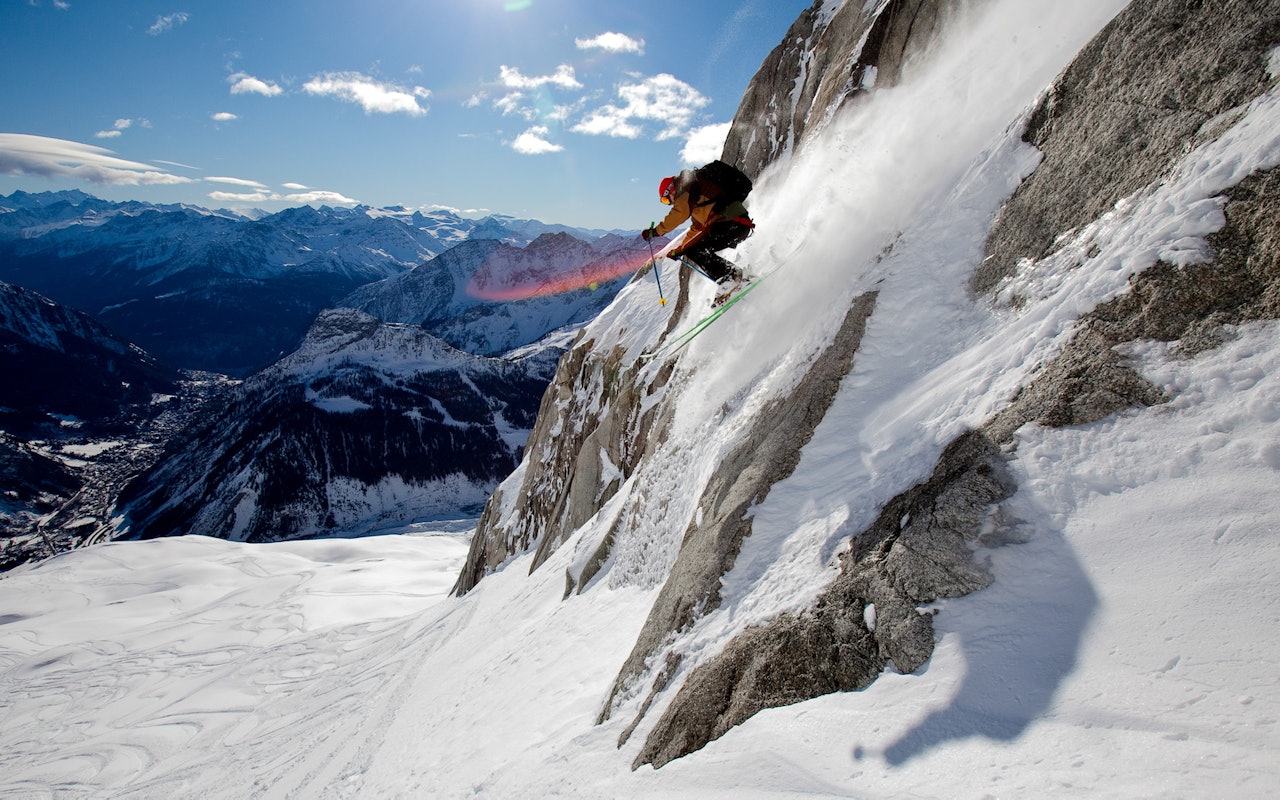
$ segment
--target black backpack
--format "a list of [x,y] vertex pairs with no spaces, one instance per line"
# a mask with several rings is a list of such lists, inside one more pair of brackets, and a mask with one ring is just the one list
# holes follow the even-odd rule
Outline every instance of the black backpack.
[[699,184],[700,195],[714,202],[714,210],[721,212],[733,203],[744,201],[752,189],[752,182],[740,169],[720,160],[716,160],[694,171]]

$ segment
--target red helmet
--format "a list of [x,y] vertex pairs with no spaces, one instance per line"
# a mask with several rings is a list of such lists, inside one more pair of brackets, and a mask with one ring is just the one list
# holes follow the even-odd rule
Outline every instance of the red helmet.
[[673,198],[675,187],[675,176],[665,178],[660,182],[659,193],[661,202],[667,205],[673,204]]

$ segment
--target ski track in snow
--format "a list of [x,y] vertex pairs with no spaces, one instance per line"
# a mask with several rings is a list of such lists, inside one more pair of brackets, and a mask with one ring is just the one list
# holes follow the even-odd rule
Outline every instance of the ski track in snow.
[[[1280,99],[1268,94],[1220,140],[1190,154],[1166,184],[1134,195],[1050,257],[1021,271],[1002,288],[1029,299],[1020,309],[972,302],[965,291],[992,215],[1037,157],[1018,140],[1018,118],[1059,68],[1124,3],[1102,0],[1073,5],[1005,0],[912,87],[881,93],[875,120],[837,116],[826,136],[757,182],[759,233],[741,249],[743,263],[763,269],[792,253],[783,270],[687,349],[666,392],[681,402],[669,448],[631,477],[604,510],[530,576],[531,553],[512,560],[461,600],[445,597],[465,554],[468,527],[420,524],[399,535],[258,545],[193,538],[110,544],[68,554],[0,579],[0,797],[866,797],[1272,797],[1280,787],[1279,594],[1276,489],[1280,466],[1280,322],[1242,325],[1234,342],[1186,361],[1172,358],[1166,345],[1138,342],[1126,354],[1172,401],[1069,429],[1024,428],[1013,466],[1021,487],[1007,505],[1031,539],[986,552],[997,580],[988,590],[935,604],[938,649],[919,674],[888,673],[867,689],[762,712],[701,750],[656,770],[628,766],[674,691],[663,694],[625,747],[616,744],[639,704],[631,699],[601,726],[594,723],[620,665],[633,644],[707,479],[768,402],[790,389],[857,293],[880,291],[856,364],[795,471],[755,509],[754,532],[723,585],[724,605],[679,640],[689,669],[747,625],[807,604],[829,579],[834,549],[869,521],[881,503],[927,475],[940,451],[965,425],[980,423],[1069,338],[1074,317],[1113,295],[1158,257],[1185,262],[1204,252],[1203,237],[1222,224],[1219,192],[1255,168],[1280,163]],[[628,286],[588,332],[637,356],[666,324],[651,278]],[[630,523],[605,572],[582,594],[563,598],[566,571],[574,575],[619,513]],[[964,108],[981,109],[958,126],[944,123]],[[662,265],[664,287],[676,285],[674,267]]]

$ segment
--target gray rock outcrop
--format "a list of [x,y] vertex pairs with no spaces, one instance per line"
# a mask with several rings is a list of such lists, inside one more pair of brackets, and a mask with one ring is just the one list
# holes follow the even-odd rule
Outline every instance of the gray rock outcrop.
[[1093,39],[1057,80],[1034,111],[1023,138],[1045,154],[1043,164],[1017,189],[990,233],[987,246],[988,258],[973,276],[974,291],[985,292],[1014,271],[1020,259],[1038,259],[1049,253],[1058,237],[1101,216],[1123,198],[1161,178],[1176,158],[1220,133],[1231,120],[1225,116],[1265,90],[1270,82],[1266,67],[1267,52],[1280,38],[1280,4],[1272,0],[1226,0],[1209,4],[1195,0],[1136,0]]
[[779,45],[766,58],[738,108],[721,157],[754,178],[768,165],[792,150],[805,138],[816,134],[847,101],[875,86],[895,86],[909,62],[927,52],[944,22],[945,15],[966,4],[941,0],[889,0],[876,6],[847,2],[829,16],[824,16],[821,0],[800,16]]

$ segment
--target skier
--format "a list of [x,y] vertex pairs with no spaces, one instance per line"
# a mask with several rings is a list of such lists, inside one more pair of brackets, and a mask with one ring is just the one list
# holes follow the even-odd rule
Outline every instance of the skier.
[[672,207],[662,222],[644,231],[641,236],[646,240],[669,233],[687,220],[691,220],[691,228],[679,245],[668,253],[669,258],[682,260],[716,283],[719,291],[713,304],[720,305],[743,285],[743,273],[730,262],[718,255],[717,251],[735,247],[752,234],[754,227],[743,202],[751,189],[751,182],[740,170],[718,160],[696,170],[683,170],[679,175],[663,178],[659,187],[660,201]]

